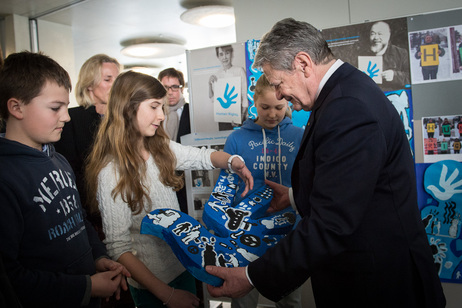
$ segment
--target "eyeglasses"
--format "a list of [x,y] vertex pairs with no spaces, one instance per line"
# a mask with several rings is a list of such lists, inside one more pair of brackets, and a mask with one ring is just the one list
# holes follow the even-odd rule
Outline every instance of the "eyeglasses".
[[172,92],[177,92],[182,88],[184,87],[181,85],[173,85],[171,86],[164,86],[167,91],[170,90],[174,91]]

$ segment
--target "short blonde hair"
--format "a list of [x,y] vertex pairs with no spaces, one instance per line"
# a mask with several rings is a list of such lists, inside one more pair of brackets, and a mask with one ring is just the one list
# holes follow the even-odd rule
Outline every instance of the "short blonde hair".
[[102,67],[104,63],[114,63],[118,67],[120,72],[122,68],[118,61],[114,58],[108,56],[104,54],[97,54],[85,61],[80,70],[75,92],[77,102],[81,107],[87,108],[93,105],[90,94],[88,88],[94,86],[98,85],[101,81],[101,73]]

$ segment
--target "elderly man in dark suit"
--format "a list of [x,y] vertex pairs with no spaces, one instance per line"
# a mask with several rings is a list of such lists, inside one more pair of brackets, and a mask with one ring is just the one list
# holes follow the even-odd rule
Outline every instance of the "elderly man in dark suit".
[[291,101],[295,109],[312,110],[292,173],[292,190],[270,183],[276,191],[272,210],[284,208],[293,202],[303,218],[295,229],[277,245],[245,268],[232,268],[208,267],[208,272],[224,279],[222,287],[207,287],[212,296],[240,297],[254,287],[262,294],[275,302],[300,286],[310,277],[317,307],[444,307],[445,300],[418,209],[413,161],[402,123],[396,110],[375,83],[367,76],[352,66],[335,59],[320,32],[308,23],[285,19],[276,24],[260,43],[254,66],[261,67],[276,91],[277,98]]

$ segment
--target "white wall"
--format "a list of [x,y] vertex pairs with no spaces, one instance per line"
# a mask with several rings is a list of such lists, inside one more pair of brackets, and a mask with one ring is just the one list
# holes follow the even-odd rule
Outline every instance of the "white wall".
[[77,106],[74,91],[77,80],[78,73],[75,67],[74,46],[71,26],[59,24],[42,20],[38,20],[37,29],[38,27],[39,50],[49,56],[56,61],[69,73],[73,86],[73,90],[70,96],[71,106]]
[[308,22],[320,29],[330,28],[344,25],[360,23],[366,21],[395,18],[409,16],[424,13],[428,13],[451,9],[462,8],[462,4],[460,0],[446,0],[432,1],[410,0],[329,0],[325,1],[309,0],[254,0],[250,1],[246,0],[233,0],[234,7],[236,18],[236,34],[237,42],[241,42],[250,39],[260,39],[263,34],[270,30],[274,23],[286,17],[292,17],[299,20],[303,20]]
[[[69,26],[41,20],[38,20],[37,24],[38,32],[38,44],[39,50],[59,63],[69,74],[74,88],[77,77],[75,66],[74,48],[72,32],[72,28]],[[5,58],[12,53],[24,51],[31,51],[31,41],[29,21],[27,17],[16,15],[8,15],[2,24],[5,38],[1,40],[4,45],[4,54]],[[73,92],[70,96],[71,105],[77,105]]]
[[28,18],[23,16],[15,15],[10,15],[5,17],[4,24],[5,37],[2,43],[6,44],[5,45],[3,50],[5,58],[10,54],[19,51],[30,50],[30,42],[29,29]]
[[[236,36],[238,43],[251,39],[259,39],[278,21],[287,17],[292,17],[299,20],[307,21],[319,29],[323,29],[375,20],[395,18],[462,8],[462,2],[458,0],[446,0],[432,1],[410,0],[330,0],[326,1],[306,0],[287,0],[283,1],[277,0],[233,0],[236,19]],[[447,301],[447,308],[460,308],[462,304],[462,284],[442,283]],[[303,308],[315,307],[309,282],[304,285]],[[421,159],[422,153],[416,153],[416,159]],[[422,149],[421,145],[415,143],[416,149]],[[420,142],[419,137],[416,132],[415,141]],[[416,122],[414,127],[421,127]]]

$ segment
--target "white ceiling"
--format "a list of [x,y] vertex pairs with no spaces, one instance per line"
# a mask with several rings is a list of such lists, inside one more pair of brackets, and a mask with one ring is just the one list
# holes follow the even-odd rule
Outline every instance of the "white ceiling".
[[[204,0],[0,0],[0,16],[13,14],[71,26],[73,35],[76,71],[78,71],[85,60],[97,53],[105,53],[116,58],[125,66],[134,65],[142,63],[158,66],[157,73],[162,69],[168,67],[174,67],[186,73],[186,55],[157,59],[137,59],[124,56],[120,53],[122,41],[140,37],[162,36],[175,38],[185,42],[185,49],[190,50],[236,42],[235,25],[216,29],[203,27],[187,24],[180,20],[180,15],[189,7],[205,4]],[[220,4],[232,4],[230,0],[212,0],[205,3]]]

